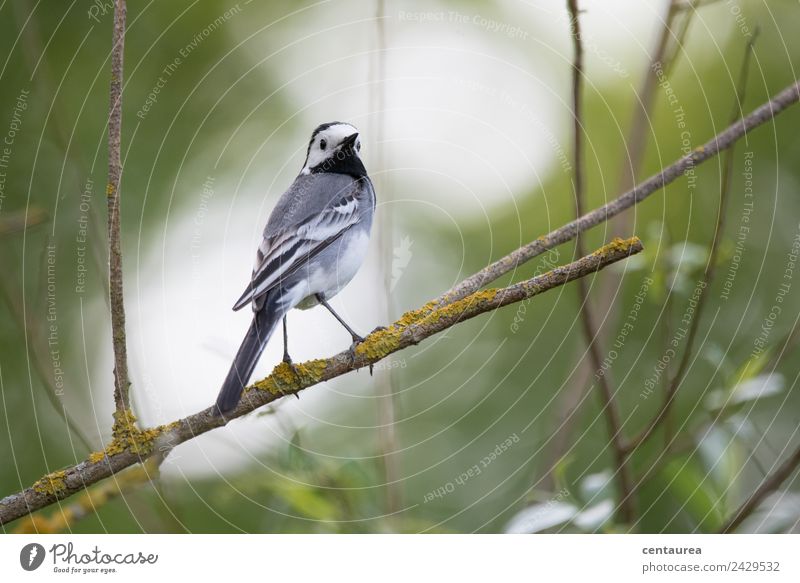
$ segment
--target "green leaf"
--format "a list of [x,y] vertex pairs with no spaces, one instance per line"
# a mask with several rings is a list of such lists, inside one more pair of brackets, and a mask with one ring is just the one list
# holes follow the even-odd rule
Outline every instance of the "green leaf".
[[698,451],[704,467],[713,481],[716,489],[723,494],[723,505],[721,510],[725,515],[727,506],[726,502],[730,495],[736,495],[732,490],[743,463],[742,446],[737,441],[732,433],[719,425],[711,425],[703,434],[703,438],[698,443]]
[[720,496],[715,490],[712,481],[697,461],[686,456],[681,456],[669,462],[660,473],[666,489],[693,520],[699,529],[705,532],[715,532],[722,524],[724,519],[723,512],[724,508]]
[[337,506],[328,499],[329,493],[300,483],[288,480],[277,480],[274,485],[274,494],[286,502],[297,513],[315,520],[326,521],[331,521],[339,519],[339,511]]

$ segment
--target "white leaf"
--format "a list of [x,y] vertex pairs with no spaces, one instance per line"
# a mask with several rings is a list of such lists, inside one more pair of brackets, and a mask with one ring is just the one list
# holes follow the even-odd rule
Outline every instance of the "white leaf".
[[743,381],[739,383],[729,391],[722,389],[715,390],[708,396],[707,405],[712,409],[717,410],[775,395],[781,392],[784,387],[784,378],[780,373],[760,375]]
[[612,517],[615,506],[614,502],[610,499],[606,499],[601,502],[590,507],[577,514],[573,519],[573,523],[583,531],[594,531],[607,521]]
[[513,517],[504,530],[508,533],[513,534],[536,533],[569,521],[577,513],[577,509],[574,505],[562,502],[551,501],[545,503],[537,504],[527,507]]

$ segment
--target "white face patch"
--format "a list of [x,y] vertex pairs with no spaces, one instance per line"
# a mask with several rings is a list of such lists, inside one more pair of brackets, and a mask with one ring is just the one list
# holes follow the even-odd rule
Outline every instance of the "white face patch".
[[[354,126],[344,123],[340,123],[331,126],[317,133],[310,147],[306,161],[302,173],[307,175],[312,167],[317,166],[334,155],[338,146],[348,137],[359,131]],[[359,155],[361,144],[361,140],[359,136],[354,144],[356,155]]]

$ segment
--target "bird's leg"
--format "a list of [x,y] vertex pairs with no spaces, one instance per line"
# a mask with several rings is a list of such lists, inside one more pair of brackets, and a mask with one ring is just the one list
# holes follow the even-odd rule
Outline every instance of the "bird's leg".
[[[299,373],[292,360],[288,352],[288,338],[287,317],[288,316],[284,315],[283,320],[283,332],[284,348],[283,361],[291,370],[295,376],[298,380],[300,377]],[[299,399],[299,395],[295,392],[295,396]]]
[[351,335],[354,345],[356,345],[364,341],[364,338],[358,334],[338,315],[324,298],[321,294],[316,294],[316,298],[337,320],[341,324],[342,324]]
[[[351,366],[355,361],[355,348],[365,339],[355,332],[333,309],[321,294],[316,294],[316,298],[346,329],[351,335],[353,341],[350,347],[349,351],[351,359]],[[369,364],[370,375],[373,375],[373,363]]]

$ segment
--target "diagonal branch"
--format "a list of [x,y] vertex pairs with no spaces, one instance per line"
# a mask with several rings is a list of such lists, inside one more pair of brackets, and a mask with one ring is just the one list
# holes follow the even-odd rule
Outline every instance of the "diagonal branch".
[[41,515],[29,515],[17,525],[13,532],[19,534],[34,533],[39,534],[48,534],[59,533],[69,529],[77,522],[96,512],[109,502],[120,496],[155,480],[159,474],[158,460],[154,457],[149,459],[144,463],[127,469],[115,475],[115,479],[105,481],[86,488],[71,504],[60,507],[49,518]]
[[476,292],[447,306],[432,309],[430,303],[420,309],[408,312],[388,328],[373,332],[356,348],[354,357],[348,350],[326,359],[320,359],[294,365],[295,372],[285,363],[279,364],[270,376],[247,388],[239,405],[226,419],[215,415],[213,407],[169,424],[140,431],[133,423],[117,427],[112,441],[103,452],[95,452],[79,464],[47,475],[25,490],[0,500],[0,524],[5,524],[65,498],[126,468],[151,458],[163,459],[175,446],[225,424],[230,420],[244,415],[270,402],[377,362],[393,353],[416,344],[463,321],[540,294],[578,278],[586,276],[642,250],[638,237],[626,240],[617,239],[589,255],[539,276],[502,288]]
[[108,181],[106,190],[108,210],[109,274],[109,283],[115,382],[114,397],[116,409],[116,419],[123,419],[130,406],[129,391],[130,384],[127,364],[121,245],[120,238],[120,183],[122,170],[120,153],[121,145],[123,61],[126,9],[125,0],[116,0],[114,14],[113,45],[111,63],[110,104],[108,127]]
[[719,533],[729,533],[735,530],[764,500],[767,496],[779,488],[784,481],[800,466],[800,448],[797,448],[790,457],[785,460],[773,473],[766,477],[759,487],[720,529]]
[[606,221],[638,203],[677,179],[689,170],[714,157],[731,146],[748,132],[770,121],[776,116],[800,100],[800,82],[795,81],[745,117],[737,121],[707,142],[615,199],[571,222],[521,247],[469,277],[435,300],[433,307],[449,304],[470,294],[526,262],[549,250],[574,238],[580,233]]

